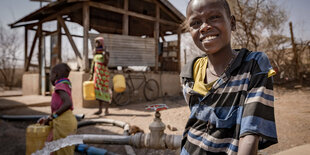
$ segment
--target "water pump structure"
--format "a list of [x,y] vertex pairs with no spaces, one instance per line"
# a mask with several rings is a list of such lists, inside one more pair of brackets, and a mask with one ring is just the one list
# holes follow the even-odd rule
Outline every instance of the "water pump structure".
[[155,105],[147,106],[146,108],[147,110],[151,110],[155,111],[155,117],[152,123],[149,125],[150,133],[137,133],[134,135],[129,136],[123,135],[124,136],[114,135],[94,135],[84,134],[83,137],[83,141],[84,143],[107,144],[112,144],[129,145],[133,146],[137,148],[141,148],[164,149],[176,149],[180,148],[181,144],[182,136],[180,135],[168,135],[164,133],[164,131],[166,127],[164,123],[161,121],[160,115],[161,117],[160,111],[168,109],[168,107],[164,104],[153,104]]

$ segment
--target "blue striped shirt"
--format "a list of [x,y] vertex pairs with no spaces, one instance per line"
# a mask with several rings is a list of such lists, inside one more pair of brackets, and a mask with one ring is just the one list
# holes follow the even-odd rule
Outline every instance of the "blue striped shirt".
[[197,58],[182,69],[181,75],[183,88],[183,92],[185,99],[189,106],[191,114],[185,128],[182,143],[182,150],[181,154],[237,154],[239,141],[240,137],[251,134],[260,135],[259,149],[265,148],[273,144],[277,143],[277,138],[273,102],[274,104],[273,89],[273,79],[267,75],[272,68],[266,54],[262,52],[251,52],[246,49],[238,50],[238,55],[235,60],[227,70],[215,83],[209,92],[204,96],[196,92],[192,89],[194,84],[193,75],[193,65]]

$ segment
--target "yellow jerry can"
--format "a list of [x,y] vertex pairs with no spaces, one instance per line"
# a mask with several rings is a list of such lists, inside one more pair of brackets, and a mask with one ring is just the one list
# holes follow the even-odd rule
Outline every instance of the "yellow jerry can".
[[95,94],[94,81],[84,81],[83,84],[83,98],[86,100],[94,100],[96,99]]
[[49,133],[51,129],[51,127],[47,125],[33,124],[32,124],[28,126],[26,130],[26,155],[29,155],[37,151],[37,150],[41,150],[43,148]]
[[124,92],[126,88],[126,84],[124,75],[120,74],[116,74],[115,76],[114,74],[113,81],[113,87],[115,92],[119,93]]

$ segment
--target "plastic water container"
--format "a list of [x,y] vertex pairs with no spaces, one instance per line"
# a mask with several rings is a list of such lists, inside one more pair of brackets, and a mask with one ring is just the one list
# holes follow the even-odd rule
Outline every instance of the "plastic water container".
[[30,154],[35,152],[43,148],[46,140],[51,128],[50,126],[37,124],[32,124],[27,127],[26,134],[26,155],[30,155]]
[[83,98],[86,100],[94,100],[96,99],[95,94],[94,81],[84,81],[83,84]]
[[114,74],[113,81],[113,87],[115,92],[119,93],[124,92],[126,88],[126,84],[124,75],[120,74],[116,74],[115,76]]

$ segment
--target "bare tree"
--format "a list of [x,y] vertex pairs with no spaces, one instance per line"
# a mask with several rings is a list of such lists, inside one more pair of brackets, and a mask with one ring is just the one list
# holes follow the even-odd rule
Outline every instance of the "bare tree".
[[8,87],[11,89],[14,84],[14,79],[15,71],[17,64],[17,59],[19,52],[18,52],[21,45],[20,43],[19,34],[15,31],[10,30],[6,28],[1,24],[0,27],[0,74],[2,75],[3,79],[4,86]]
[[256,51],[264,48],[266,51],[264,44],[268,41],[270,36],[281,34],[282,27],[284,23],[285,23],[287,19],[286,12],[277,5],[274,0],[230,0],[232,11],[236,18],[237,24],[237,30],[233,34],[233,45],[238,48],[243,47],[251,49]]
[[298,79],[300,84],[302,84],[304,83],[304,79],[308,79],[310,78],[306,76],[309,76],[310,71],[309,66],[310,68],[310,41],[305,41],[301,40],[299,44],[298,43],[296,47],[298,59],[299,60],[298,63],[299,63],[298,65],[299,67],[297,71],[298,73],[298,77],[295,77]]
[[269,50],[265,52],[271,57],[273,62],[275,66],[273,66],[279,68],[277,69],[282,69],[281,66],[282,64],[286,64],[285,63],[290,56],[289,55],[285,50],[290,47],[290,38],[282,35],[270,35],[272,36],[268,37],[266,42],[265,47]]

